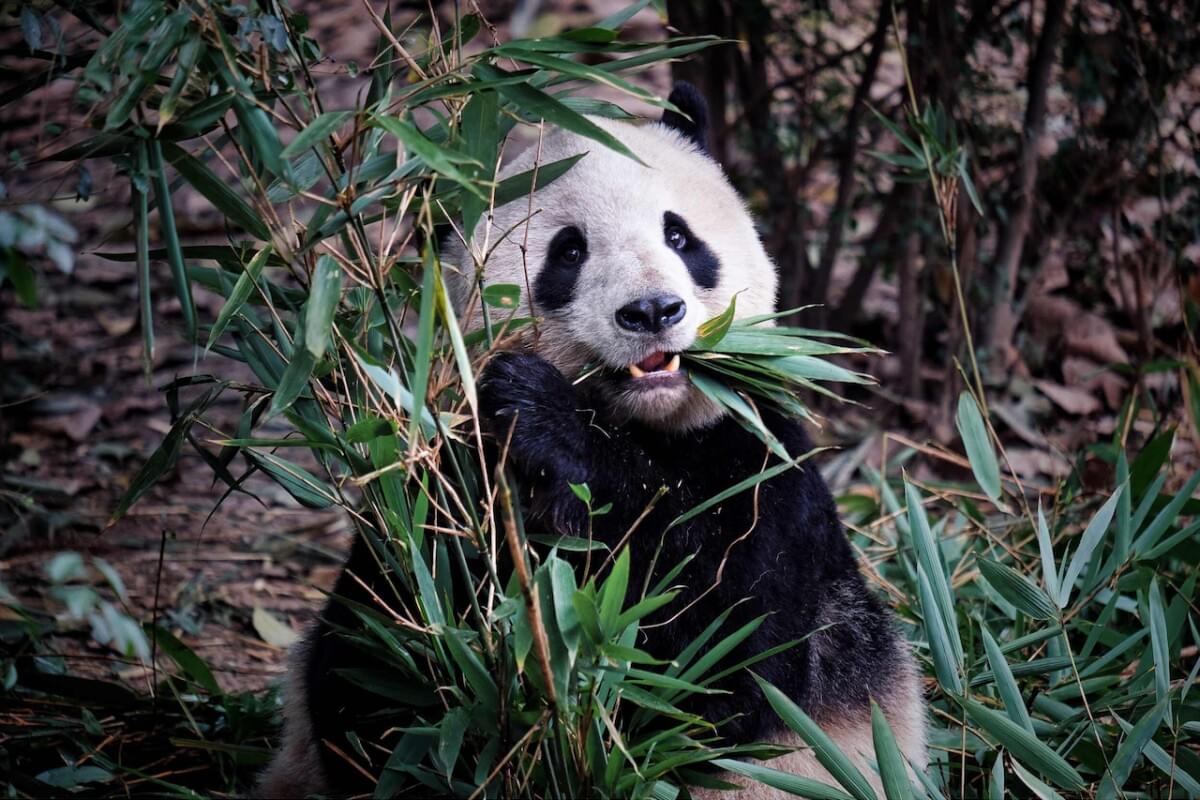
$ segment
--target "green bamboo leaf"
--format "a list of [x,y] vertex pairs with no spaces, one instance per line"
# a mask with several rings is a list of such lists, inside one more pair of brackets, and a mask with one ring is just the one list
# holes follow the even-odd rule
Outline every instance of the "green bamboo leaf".
[[320,509],[327,508],[337,502],[337,498],[331,488],[304,468],[271,454],[254,450],[243,450],[244,454],[296,500],[308,508]]
[[162,477],[174,468],[187,434],[195,420],[194,414],[188,413],[180,417],[172,426],[161,442],[130,482],[127,490],[120,500],[106,526],[110,527],[123,517],[132,505],[152,486]]
[[[1200,796],[1200,782],[1190,774],[1178,763],[1176,758],[1167,753],[1165,749],[1150,738],[1145,741],[1145,746],[1142,752],[1156,767],[1166,775],[1169,781],[1174,781],[1190,798]],[[1113,714],[1127,737],[1132,734],[1134,727],[1120,717]]]
[[913,800],[914,796],[905,761],[901,753],[889,724],[882,710],[872,698],[871,706],[873,743],[886,800]]
[[731,298],[729,304],[722,313],[702,323],[697,330],[697,337],[689,349],[695,351],[710,350],[726,336],[732,325],[736,312],[737,292]]
[[308,385],[308,381],[317,362],[307,348],[303,347],[301,342],[297,342],[292,354],[272,398],[269,415],[274,416],[289,408],[304,392]]
[[152,638],[161,652],[165,652],[183,671],[188,678],[213,696],[220,696],[223,692],[207,663],[170,632],[160,626],[144,623],[143,628],[148,637]]
[[437,753],[441,763],[445,766],[447,778],[452,776],[455,770],[465,734],[470,722],[470,716],[468,710],[464,707],[458,706],[450,709],[442,719],[438,727],[439,735],[437,747]]
[[572,603],[581,627],[592,642],[598,645],[605,643],[606,639],[602,627],[598,609],[593,598],[582,590],[577,590],[572,597]]
[[1006,797],[1005,790],[1005,780],[1004,757],[1003,750],[997,752],[992,768],[989,774],[988,793],[988,800],[1002,800]]
[[396,137],[406,149],[433,171],[453,181],[483,201],[487,202],[487,196],[468,173],[459,168],[458,164],[478,165],[471,159],[431,140],[412,123],[395,117],[373,114],[370,117],[372,123]]
[[653,105],[661,106],[665,104],[652,93],[618,77],[609,71],[603,70],[581,62],[572,61],[557,55],[524,48],[518,42],[510,45],[502,45],[492,51],[498,54],[575,79],[587,81],[614,89]]
[[689,375],[689,380],[712,401],[732,412],[735,418],[769,447],[775,455],[782,459],[790,458],[786,448],[766,426],[760,416],[743,397],[720,381],[712,379],[698,371],[692,371]]
[[[459,127],[463,138],[467,155],[481,165],[476,172],[476,177],[491,182],[497,158],[501,137],[499,129],[499,95],[494,91],[481,91],[472,95],[463,110]],[[473,237],[478,222],[487,207],[485,200],[469,191],[462,197],[463,233],[468,240]],[[503,203],[496,202],[497,207]]]
[[1015,757],[1041,773],[1061,787],[1075,791],[1083,790],[1085,784],[1078,772],[1061,756],[1031,733],[1004,715],[966,698],[963,703],[969,717]]
[[143,349],[142,356],[144,372],[148,380],[151,373],[155,348],[149,252],[149,209],[147,192],[149,177],[147,146],[145,142],[139,142],[136,151],[136,172],[130,172],[135,230],[135,247],[137,255],[137,281]]
[[[1128,557],[1132,541],[1132,491],[1127,491],[1122,493],[1116,512],[1116,531],[1113,558],[1115,564],[1123,564]],[[1124,486],[1129,485],[1130,471],[1124,448],[1118,453],[1117,468],[1117,485]]]
[[203,163],[172,143],[164,143],[164,154],[168,161],[192,187],[212,203],[215,208],[231,221],[259,239],[265,241],[271,241],[270,231],[250,206],[223,180],[219,178]]
[[1029,789],[1038,800],[1065,800],[1060,794],[1024,767],[1015,759],[1011,759],[1011,764],[1015,772],[1021,780]]
[[482,710],[494,713],[498,706],[499,696],[497,687],[490,673],[477,654],[462,640],[463,632],[452,628],[444,628],[443,639],[453,659],[459,666],[468,683],[474,691]]
[[1123,485],[1117,487],[1116,491],[1098,510],[1084,531],[1077,549],[1071,560],[1059,589],[1058,604],[1059,608],[1067,608],[1076,581],[1090,561],[1092,556],[1107,531],[1121,496],[1129,488]]
[[[422,284],[420,298],[419,315],[417,321],[417,340],[410,381],[412,401],[414,409],[420,409],[422,415],[426,410],[427,393],[432,360],[436,318],[436,305],[437,263],[433,248],[427,245],[424,250],[422,260]],[[415,412],[412,417],[409,439],[412,446],[417,446],[420,416]]]
[[1197,471],[1172,499],[1167,503],[1135,541],[1132,550],[1139,555],[1145,553],[1151,549],[1180,514],[1185,503],[1192,498],[1200,484],[1200,471]]
[[619,632],[616,627],[616,623],[625,600],[628,582],[630,565],[630,549],[624,548],[617,558],[612,569],[601,590],[599,611],[601,622],[606,633],[611,636]]
[[281,158],[288,159],[309,149],[318,146],[336,132],[354,112],[345,110],[321,113],[299,132],[296,136],[280,153]]
[[812,749],[817,760],[850,795],[857,800],[876,800],[876,795],[863,775],[828,736],[799,706],[776,687],[753,673],[752,674],[770,704],[786,725],[798,734]]
[[478,396],[476,383],[469,353],[456,316],[453,303],[441,277],[441,268],[439,262],[437,269],[436,289],[439,308],[444,320],[443,328],[450,338],[463,394],[467,401],[472,414],[476,414],[478,407]]
[[204,40],[198,37],[186,39],[179,48],[176,69],[170,85],[158,105],[158,119],[156,135],[161,133],[163,129],[174,117],[178,101],[189,81],[195,74],[195,69],[206,49]]
[[957,673],[961,673],[964,656],[961,640],[959,636],[954,601],[940,548],[931,531],[919,490],[905,478],[905,490],[908,523],[918,563],[927,576],[941,623],[952,647],[953,660]]
[[271,175],[283,177],[286,163],[282,158],[282,149],[275,128],[266,112],[258,106],[240,97],[235,97],[232,106],[238,121],[238,132],[245,135],[243,146],[252,158],[258,159]]
[[969,391],[963,391],[959,398],[956,425],[962,439],[972,470],[979,485],[994,503],[998,503],[1001,495],[1001,485],[999,467],[991,439],[974,396]]
[[224,303],[210,332],[205,350],[211,350],[232,319],[241,309],[250,297],[260,277],[272,254],[272,249],[269,244],[253,256],[236,282],[233,289]]
[[305,348],[314,359],[321,359],[330,341],[334,315],[341,297],[342,277],[341,268],[332,256],[323,254],[318,257],[309,288],[309,297],[304,306],[305,328],[303,339]]
[[1171,714],[1170,693],[1170,665],[1169,640],[1162,596],[1157,577],[1151,579],[1148,592],[1147,605],[1150,618],[1149,622],[1152,656],[1155,671],[1154,675],[1155,691],[1157,703],[1165,703],[1167,716]]
[[739,774],[763,784],[790,794],[812,800],[855,800],[850,795],[819,781],[789,773],[759,764],[722,758],[712,760],[713,765],[733,773]]
[[648,596],[630,608],[620,614],[615,624],[616,630],[622,630],[629,625],[642,619],[667,604],[677,596],[678,592],[668,592],[661,594]]
[[1129,778],[1137,761],[1168,713],[1168,705],[1166,700],[1162,700],[1144,714],[1128,733],[1109,762],[1096,796],[1098,800],[1115,800],[1123,795],[1122,790]]
[[697,720],[696,715],[687,713],[663,700],[659,697],[629,682],[624,682],[620,684],[619,693],[622,699],[631,702],[636,705],[676,719],[684,719]]
[[1047,595],[1020,573],[1004,564],[980,557],[976,560],[980,572],[1002,597],[1023,613],[1033,618],[1051,620],[1057,618],[1059,612]]
[[954,695],[963,694],[961,669],[954,653],[949,633],[936,600],[925,568],[918,563],[917,568],[918,599],[937,678],[943,688]]
[[[597,142],[644,165],[642,161],[625,145],[606,130],[584,116],[573,111],[552,96],[526,83],[499,85],[498,90],[506,99],[531,116]],[[506,73],[495,67],[487,65],[479,65],[480,70],[485,77],[502,78]]]
[[574,572],[569,564],[555,556],[547,560],[555,619],[558,629],[572,663],[578,650],[581,623],[574,607],[573,599],[577,591]]
[[1012,720],[1030,733],[1034,733],[1033,725],[1024,703],[1022,695],[1007,661],[986,624],[981,621],[980,627],[988,659],[1006,712]]
[[190,342],[196,341],[196,321],[195,306],[192,296],[190,283],[176,225],[171,198],[171,193],[163,160],[161,144],[158,139],[149,141],[150,170],[153,177],[155,196],[164,243],[176,293],[181,305],[185,329]]
[[[690,645],[676,660],[677,665],[668,670],[668,674],[678,675],[682,680],[707,684],[714,681],[714,675],[711,670],[759,628],[768,616],[762,615],[751,620],[720,640],[710,648],[703,645],[694,648]],[[722,626],[728,615],[727,611],[711,624],[697,640],[705,642]],[[692,663],[691,659],[702,650],[703,654]]]
[[601,29],[615,32],[619,29],[634,16],[649,5],[654,0],[636,0],[627,6],[597,22],[593,29]]
[[1050,598],[1057,598],[1059,594],[1058,576],[1050,531],[1042,509],[1041,501],[1039,497],[1037,516],[1037,534],[1044,581],[1046,590]]

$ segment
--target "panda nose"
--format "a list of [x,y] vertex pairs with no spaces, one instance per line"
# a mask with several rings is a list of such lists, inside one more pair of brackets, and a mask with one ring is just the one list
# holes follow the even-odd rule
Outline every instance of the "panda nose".
[[686,313],[686,304],[680,297],[673,295],[657,295],[638,299],[620,308],[615,315],[617,324],[623,329],[633,332],[642,332],[657,333],[666,328],[672,327],[683,319]]

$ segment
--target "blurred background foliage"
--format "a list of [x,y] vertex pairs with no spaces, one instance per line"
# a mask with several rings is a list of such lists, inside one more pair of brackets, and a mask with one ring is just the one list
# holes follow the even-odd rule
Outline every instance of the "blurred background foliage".
[[[1196,338],[1200,242],[1200,9],[1192,2],[750,2],[570,3],[528,1],[464,4],[3,3],[0,37],[4,154],[0,214],[0,458],[0,647],[0,758],[7,794],[242,792],[270,751],[283,649],[323,599],[354,523],[335,510],[360,498],[348,483],[397,462],[376,421],[345,418],[333,398],[343,391],[351,409],[384,408],[396,432],[424,442],[411,397],[469,401],[422,241],[437,209],[455,219],[480,213],[490,144],[473,129],[535,142],[538,118],[578,125],[575,113],[652,114],[674,77],[691,79],[711,101],[713,151],[748,199],[782,275],[780,308],[807,306],[793,321],[861,336],[893,355],[845,362],[882,380],[852,392],[861,408],[804,398],[827,416],[817,438],[842,449],[820,457],[868,574],[900,614],[926,672],[935,763],[912,790],[918,796],[1194,796],[1200,792],[1196,565],[1200,559],[1195,495],[1200,401]],[[384,794],[442,779],[445,792],[468,794],[487,774],[487,736],[455,715],[424,721],[438,731]],[[499,81],[521,61],[534,88],[572,86],[560,109],[516,88],[462,123],[472,86],[420,95],[470,64],[474,81]],[[698,775],[670,765],[648,782],[616,757],[595,791],[669,796]],[[461,686],[463,709],[481,700],[461,661],[485,652],[468,613],[459,620],[467,646],[434,677]],[[640,673],[626,691],[658,711],[681,687]],[[379,210],[415,222],[386,244],[365,234]],[[597,752],[564,748],[548,763],[619,753],[611,736]],[[528,684],[528,732],[547,723],[536,706],[545,682]],[[502,628],[523,617],[515,592],[489,621]],[[605,625],[586,657],[605,665],[604,636],[628,636]],[[535,553],[536,583],[562,570]],[[431,536],[424,552],[432,564],[452,553]],[[605,593],[578,580],[583,607]],[[617,81],[610,65],[647,55]],[[556,45],[503,48],[515,41],[549,37]],[[550,769],[524,788],[546,796]],[[387,255],[393,268],[383,281],[371,258]],[[674,743],[688,760],[703,739]],[[436,112],[398,112],[444,100]]]

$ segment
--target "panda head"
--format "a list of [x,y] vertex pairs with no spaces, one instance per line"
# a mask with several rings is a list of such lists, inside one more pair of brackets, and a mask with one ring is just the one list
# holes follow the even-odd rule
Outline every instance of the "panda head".
[[523,345],[552,363],[571,380],[585,375],[581,383],[618,420],[634,419],[665,431],[684,431],[712,423],[721,414],[689,380],[677,356],[695,341],[700,324],[724,311],[736,294],[738,317],[773,312],[778,279],[743,202],[705,148],[706,105],[693,86],[678,83],[669,98],[686,116],[667,111],[661,121],[641,125],[591,118],[638,155],[643,164],[569,131],[547,127],[540,141],[503,168],[501,179],[580,153],[586,154],[562,176],[531,195],[499,207],[476,227],[469,248],[451,241],[443,263],[468,319],[476,328],[483,325],[475,279],[481,274],[483,284],[516,284],[522,290],[519,314],[537,317],[537,326],[526,326]]

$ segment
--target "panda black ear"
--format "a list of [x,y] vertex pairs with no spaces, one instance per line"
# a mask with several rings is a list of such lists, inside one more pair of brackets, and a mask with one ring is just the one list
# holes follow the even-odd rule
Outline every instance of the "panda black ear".
[[707,144],[708,106],[704,97],[694,85],[685,81],[677,81],[667,99],[684,113],[682,114],[670,110],[664,111],[661,122],[666,126],[678,131],[695,144],[705,153],[709,152]]

